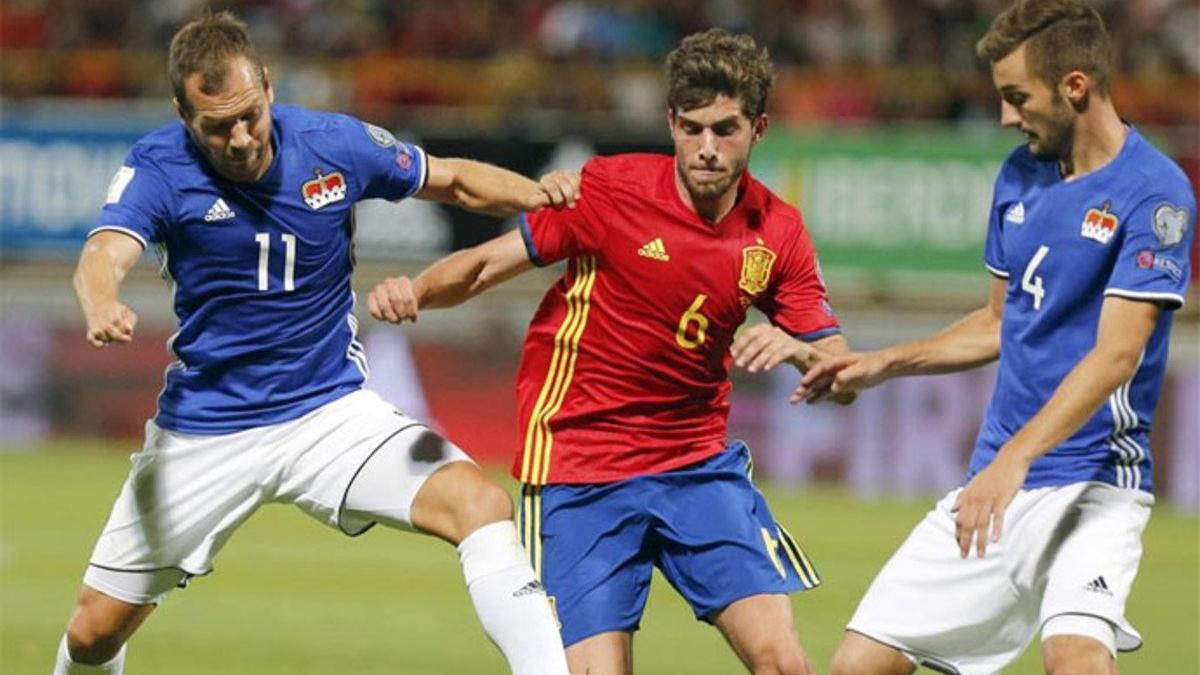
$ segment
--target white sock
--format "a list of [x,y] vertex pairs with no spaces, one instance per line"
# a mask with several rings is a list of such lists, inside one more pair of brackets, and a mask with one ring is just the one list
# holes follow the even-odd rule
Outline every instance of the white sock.
[[64,635],[60,643],[53,675],[119,675],[123,673],[126,651],[127,646],[123,645],[116,655],[106,663],[98,665],[89,665],[77,663],[71,659],[68,649],[66,636]]
[[514,675],[570,675],[558,626],[544,589],[536,577],[517,536],[515,525],[510,520],[485,525],[469,535],[457,546],[467,586],[480,622],[489,637],[503,653]]

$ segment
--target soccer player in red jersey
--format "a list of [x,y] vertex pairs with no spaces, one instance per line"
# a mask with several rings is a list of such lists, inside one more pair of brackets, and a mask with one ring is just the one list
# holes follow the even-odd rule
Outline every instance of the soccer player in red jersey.
[[[418,308],[449,307],[530,268],[568,259],[567,273],[547,292],[528,330],[517,385],[523,443],[512,472],[524,484],[520,528],[536,569],[557,605],[571,669],[576,673],[632,673],[631,647],[656,565],[702,619],[715,625],[753,673],[808,674],[812,670],[794,629],[788,593],[817,586],[820,577],[796,542],[775,520],[749,478],[750,460],[745,445],[725,440],[731,360],[754,371],[789,361],[803,370],[823,354],[846,351],[801,215],[747,173],[750,152],[767,128],[766,101],[773,74],[769,57],[752,39],[716,29],[688,37],[667,59],[669,122],[676,155],[633,154],[594,159],[585,164],[577,207],[528,213],[517,230],[437,262],[414,279],[388,278],[368,298],[373,317],[392,322],[415,320]],[[734,337],[752,305],[772,320]]]

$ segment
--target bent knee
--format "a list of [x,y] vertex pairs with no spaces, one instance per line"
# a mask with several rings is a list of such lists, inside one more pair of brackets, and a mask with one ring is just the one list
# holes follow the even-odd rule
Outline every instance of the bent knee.
[[472,532],[487,524],[513,519],[513,503],[504,490],[487,479],[475,465],[464,462],[458,462],[442,468],[429,479],[413,503],[412,521],[415,526],[457,544]]
[[902,652],[866,639],[848,634],[848,638],[843,640],[835,653],[830,670],[830,675],[907,675],[915,671],[915,665]]
[[813,670],[803,651],[799,648],[777,647],[770,647],[749,655],[750,668],[754,675],[813,675]]
[[106,631],[95,622],[77,614],[70,623],[66,632],[68,652],[73,662],[88,665],[97,665],[106,663],[114,658],[123,646],[124,640],[118,631]]

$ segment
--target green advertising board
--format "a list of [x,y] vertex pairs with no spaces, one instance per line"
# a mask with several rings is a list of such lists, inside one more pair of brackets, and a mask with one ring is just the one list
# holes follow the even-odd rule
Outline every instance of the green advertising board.
[[772,129],[754,151],[752,173],[788,202],[801,208],[826,269],[853,271],[883,276],[893,272],[961,273],[982,271],[982,252],[994,181],[1003,159],[1022,139],[1015,133],[973,135],[964,131],[845,131],[825,133]]

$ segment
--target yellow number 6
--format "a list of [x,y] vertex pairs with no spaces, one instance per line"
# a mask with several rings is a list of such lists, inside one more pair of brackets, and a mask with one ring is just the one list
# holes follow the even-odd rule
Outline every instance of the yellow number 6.
[[[699,294],[685,313],[681,317],[675,337],[677,343],[684,349],[692,350],[702,345],[706,338],[706,330],[709,324],[709,319],[699,312],[700,308],[707,298],[705,294]],[[688,327],[690,323],[695,323],[695,338],[688,338]]]

